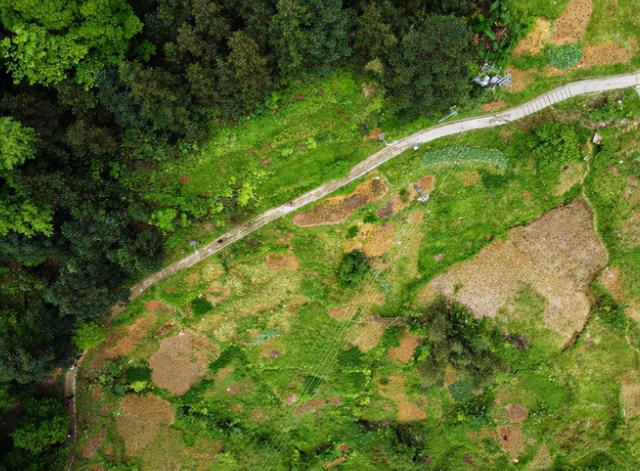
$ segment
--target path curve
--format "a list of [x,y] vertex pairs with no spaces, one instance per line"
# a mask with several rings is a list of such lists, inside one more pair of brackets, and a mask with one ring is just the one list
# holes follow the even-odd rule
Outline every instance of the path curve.
[[[424,144],[442,137],[463,133],[468,131],[496,127],[519,120],[572,97],[618,89],[634,87],[640,92],[640,70],[629,74],[610,76],[569,83],[537,97],[523,104],[498,113],[469,118],[438,125],[419,131],[385,147],[354,166],[346,177],[328,182],[284,204],[266,211],[248,222],[235,227],[214,241],[199,249],[194,253],[171,264],[133,286],[130,295],[130,300],[137,298],[149,288],[180,271],[192,266],[259,229],[269,223],[320,199],[351,183],[414,146]],[[76,379],[78,369],[84,354],[75,366],[68,370],[65,376],[65,395],[70,399],[70,408],[73,442],[77,444]],[[112,310],[110,320],[126,307],[123,303],[118,303]],[[66,469],[71,469],[76,454],[73,446]]]
[[163,269],[148,277],[131,288],[130,300],[135,299],[150,287],[184,269],[190,267],[259,229],[265,225],[324,197],[358,179],[412,147],[426,143],[442,137],[474,130],[496,127],[516,121],[567,99],[582,95],[636,86],[640,94],[640,70],[630,74],[610,76],[569,83],[537,97],[526,103],[497,113],[464,119],[427,128],[395,142],[375,153],[353,167],[346,177],[328,182],[287,203],[266,211],[248,222],[235,227],[216,240],[206,245],[190,255],[169,265]]

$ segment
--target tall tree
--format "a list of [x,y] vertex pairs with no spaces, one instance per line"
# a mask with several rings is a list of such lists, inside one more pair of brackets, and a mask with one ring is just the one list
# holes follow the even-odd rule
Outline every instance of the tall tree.
[[385,75],[385,84],[391,92],[391,101],[397,111],[410,115],[429,115],[442,112],[451,106],[460,103],[470,89],[467,65],[472,53],[471,41],[472,35],[464,20],[453,16],[430,15],[417,25],[413,26],[404,34],[398,47],[394,48],[390,55],[390,70]]
[[352,10],[343,9],[342,0],[279,0],[277,6],[277,12],[272,18],[270,28],[274,47],[281,76],[286,79],[299,73],[304,69],[315,71],[333,67],[350,55],[349,38],[352,22]]
[[0,0],[0,18],[4,27],[12,34],[0,42],[0,55],[7,60],[7,66],[16,81],[26,80],[31,84],[49,85],[58,83],[72,75],[78,83],[91,86],[98,71],[106,64],[115,64],[121,61],[127,49],[129,40],[142,29],[142,24],[125,0]]

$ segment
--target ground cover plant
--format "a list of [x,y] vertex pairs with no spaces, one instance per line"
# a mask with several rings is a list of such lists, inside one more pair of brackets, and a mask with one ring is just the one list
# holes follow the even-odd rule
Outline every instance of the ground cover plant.
[[[382,166],[379,176],[389,188],[382,198],[365,203],[339,224],[299,226],[290,218],[265,227],[245,241],[164,282],[130,305],[103,344],[90,352],[79,378],[81,431],[76,468],[128,466],[145,471],[166,463],[198,469],[249,469],[257,466],[284,469],[543,469],[633,468],[640,459],[634,444],[640,412],[633,392],[640,388],[640,377],[635,360],[639,331],[629,308],[637,290],[637,270],[623,261],[638,250],[616,234],[636,209],[634,137],[640,110],[640,97],[630,92],[576,101],[507,128],[481,131],[436,142]],[[550,215],[578,205],[609,252],[607,263],[623,271],[625,299],[615,300],[610,281],[591,274],[590,310],[577,335],[564,345],[556,331],[546,326],[547,294],[531,283],[522,283],[493,317],[475,318],[468,307],[437,298],[428,282],[468,261],[477,261],[481,250],[506,242],[513,227],[521,231],[554,221]],[[212,356],[189,390],[171,391],[145,373],[165,342],[194,335],[205,337]],[[489,161],[475,160],[458,164],[422,166],[424,156],[447,147],[501,155],[506,164],[498,168]],[[115,361],[133,372],[115,374],[129,388],[119,392],[100,379]],[[600,146],[590,147],[595,117],[607,121]],[[573,162],[581,162],[581,177],[568,186],[562,180]],[[147,433],[133,440],[125,430],[143,422]],[[163,361],[161,371],[170,376],[186,366]],[[427,203],[417,201],[416,181],[429,196]],[[357,273],[357,285],[340,282],[344,274]],[[137,334],[131,349],[113,348]],[[204,312],[194,310],[203,298],[213,307]],[[361,181],[341,191],[350,196]],[[453,286],[452,293],[464,293],[465,286]],[[153,319],[143,330],[139,319]],[[132,389],[141,380],[145,390]],[[545,249],[545,237],[536,242]]]

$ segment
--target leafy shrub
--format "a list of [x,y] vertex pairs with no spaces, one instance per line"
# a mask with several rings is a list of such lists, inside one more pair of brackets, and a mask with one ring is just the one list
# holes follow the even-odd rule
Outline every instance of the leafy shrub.
[[62,443],[67,438],[68,428],[68,420],[66,412],[60,402],[52,398],[47,398],[39,400],[28,400],[25,406],[25,416],[16,430],[12,433],[13,441],[15,446],[36,454],[41,453],[51,446]]
[[345,287],[354,287],[360,284],[369,272],[370,272],[371,268],[369,260],[363,252],[359,250],[350,252],[344,256],[337,270],[337,279],[339,284]]
[[472,392],[472,385],[466,380],[462,379],[454,383],[449,386],[449,391],[454,401],[458,402],[467,400],[471,396]]
[[351,239],[357,236],[359,232],[359,229],[356,225],[352,226],[347,230],[347,239]]
[[132,390],[137,393],[140,393],[150,387],[151,383],[151,369],[145,366],[136,366],[138,367],[133,367],[126,370],[125,375],[126,380],[128,388]]
[[430,167],[440,165],[465,164],[472,163],[481,163],[493,166],[501,170],[506,169],[508,162],[508,158],[503,152],[498,149],[492,148],[477,148],[466,146],[450,146],[450,147],[428,150],[424,155],[422,162],[423,167]]
[[214,373],[223,368],[227,366],[235,359],[239,359],[241,364],[246,363],[246,355],[243,350],[239,347],[235,345],[231,345],[223,351],[219,357],[209,365],[209,369]]
[[507,176],[501,174],[497,174],[486,171],[480,171],[482,183],[485,188],[489,190],[496,190],[501,188],[505,186],[509,179]]
[[547,60],[550,65],[559,69],[566,70],[578,64],[582,57],[582,50],[576,45],[570,44],[565,46],[547,48],[546,53]]
[[104,341],[106,336],[104,327],[100,323],[94,322],[88,322],[84,323],[80,323],[75,329],[72,336],[72,340],[77,347],[82,350],[86,350],[94,348]]
[[627,318],[624,312],[624,308],[615,302],[611,295],[597,286],[594,290],[597,297],[597,299],[593,307],[593,313],[602,320],[609,326],[615,330],[624,332],[625,328],[626,328]]
[[538,127],[531,133],[526,134],[527,143],[528,147],[535,157],[538,163],[551,163],[555,165],[559,165],[580,159],[581,155],[580,146],[580,137],[574,128],[558,123],[549,123]]
[[362,354],[358,347],[352,347],[348,349],[340,351],[338,355],[338,363],[341,368],[355,368],[359,367],[363,365]]
[[494,395],[490,392],[486,390],[482,393],[477,395],[470,394],[468,398],[455,404],[450,413],[450,417],[456,422],[474,421],[477,422],[489,422],[491,419],[490,413],[495,401]]
[[197,297],[191,301],[191,305],[193,313],[198,316],[204,315],[208,312],[213,309],[213,305],[204,297]]
[[505,363],[498,354],[504,343],[504,336],[500,329],[487,318],[475,319],[466,307],[460,304],[448,301],[441,296],[430,306],[422,316],[413,318],[411,322],[411,327],[414,332],[425,339],[427,349],[421,350],[417,360],[429,369],[442,373],[447,364],[452,364],[455,368],[467,371],[473,380],[478,384],[490,379],[498,371],[505,368]]

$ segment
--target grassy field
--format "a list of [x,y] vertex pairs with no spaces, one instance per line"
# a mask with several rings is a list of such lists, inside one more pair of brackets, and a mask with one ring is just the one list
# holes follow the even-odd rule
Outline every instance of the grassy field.
[[[352,209],[342,223],[299,228],[290,217],[276,222],[217,255],[161,284],[130,305],[111,329],[107,340],[88,355],[79,376],[80,439],[76,469],[137,469],[346,469],[633,469],[639,465],[638,332],[630,307],[639,298],[638,245],[627,225],[640,206],[640,189],[637,185],[640,99],[633,91],[603,97],[575,100],[512,126],[440,140],[385,165],[366,181],[379,177],[380,194],[371,202]],[[603,280],[591,286],[592,311],[579,336],[560,349],[556,333],[545,325],[546,300],[526,284],[483,328],[498,332],[492,358],[502,366],[479,377],[453,359],[440,370],[428,366],[437,341],[419,328],[421,315],[433,308],[426,288],[432,279],[457,263],[471,259],[488,245],[505,243],[512,227],[531,223],[544,213],[587,195],[596,212],[596,227],[609,252],[609,264],[620,269],[622,284]],[[345,283],[340,260],[354,248],[369,255],[369,271],[352,285]],[[315,204],[320,208],[343,203],[363,188],[360,181],[340,191],[336,199]],[[604,122],[601,146],[589,145],[596,122]],[[415,182],[432,191],[426,204],[416,201]]]

